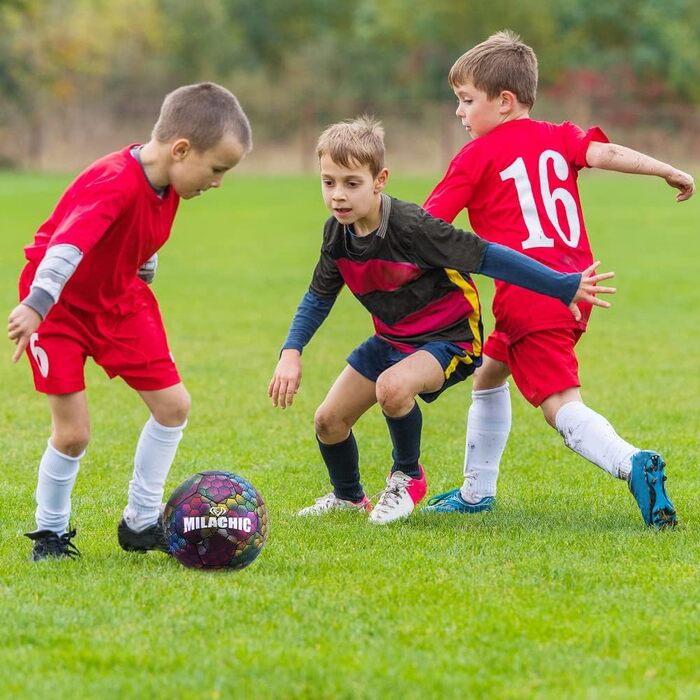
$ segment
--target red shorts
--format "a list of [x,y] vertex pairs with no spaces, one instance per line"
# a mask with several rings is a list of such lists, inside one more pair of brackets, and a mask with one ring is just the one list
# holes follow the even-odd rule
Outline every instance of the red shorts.
[[484,346],[484,354],[508,365],[514,381],[521,393],[535,408],[551,395],[570,388],[579,387],[578,364],[574,349],[583,331],[576,328],[560,328],[537,331],[524,336],[511,345],[506,335],[495,330],[488,338]]
[[[160,390],[176,384],[181,381],[169,348],[164,327],[155,297],[146,289],[133,306],[133,310],[126,314],[108,312],[97,314],[87,313],[59,301],[51,310],[31,339],[27,350],[37,391],[48,394],[64,394],[85,390],[84,364],[89,355],[106,371],[110,379],[118,375],[131,387],[140,391]],[[26,281],[20,288],[21,299],[29,292]]]

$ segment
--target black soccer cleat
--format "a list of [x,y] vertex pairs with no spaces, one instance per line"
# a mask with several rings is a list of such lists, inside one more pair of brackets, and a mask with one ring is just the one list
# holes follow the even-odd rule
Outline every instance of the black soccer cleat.
[[123,518],[120,521],[118,527],[118,540],[121,547],[124,551],[135,552],[162,551],[169,554],[169,550],[165,535],[162,513],[161,513],[156,523],[139,532],[136,532],[130,529]]
[[31,556],[32,561],[40,561],[49,558],[67,558],[74,559],[80,556],[80,552],[71,540],[76,534],[76,530],[72,529],[61,535],[49,530],[39,530],[31,532],[25,534],[28,538],[34,541],[34,544]]

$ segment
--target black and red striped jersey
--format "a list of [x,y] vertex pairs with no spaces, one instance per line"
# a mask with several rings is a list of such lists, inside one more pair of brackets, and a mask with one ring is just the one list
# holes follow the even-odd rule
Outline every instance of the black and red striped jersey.
[[319,260],[314,271],[309,291],[322,298],[334,298],[345,284],[372,316],[376,334],[398,349],[409,352],[428,342],[440,340],[455,343],[472,356],[480,357],[482,342],[481,311],[477,291],[469,273],[478,271],[488,244],[473,233],[456,228],[440,219],[433,218],[417,205],[382,194],[382,216],[379,228],[367,237],[355,238],[351,230],[331,216],[326,223]]

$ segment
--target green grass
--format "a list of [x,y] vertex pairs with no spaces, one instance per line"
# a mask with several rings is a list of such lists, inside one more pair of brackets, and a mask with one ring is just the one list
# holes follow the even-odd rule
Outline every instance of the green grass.
[[[659,180],[585,175],[581,184],[594,251],[617,276],[619,291],[610,312],[597,312],[579,348],[585,399],[633,443],[662,451],[669,464],[669,489],[684,525],[669,534],[647,531],[625,486],[569,452],[537,412],[514,393],[514,426],[503,464],[496,512],[476,516],[416,517],[395,525],[375,528],[354,513],[301,521],[293,513],[327,490],[327,479],[315,446],[312,415],[350,350],[372,332],[368,314],[345,292],[304,355],[304,380],[294,408],[284,412],[270,408],[265,390],[289,321],[314,266],[325,213],[314,178],[258,178],[233,175],[221,191],[182,205],[171,240],[162,251],[156,284],[173,350],[194,402],[190,423],[167,485],[169,491],[196,470],[222,468],[240,472],[256,485],[269,503],[270,540],[254,565],[239,573],[210,574],[189,570],[161,555],[131,556],[116,546],[116,526],[124,503],[134,445],[147,414],[136,395],[90,363],[86,377],[94,431],[72,499],[82,559],[32,565],[23,532],[32,529],[36,468],[51,426],[45,399],[34,392],[26,359],[12,367],[9,341],[0,368],[1,403],[0,560],[0,697],[105,698],[560,698],[699,697],[700,609],[697,599],[700,511],[697,459],[699,309],[697,201],[675,205],[672,192]],[[55,177],[1,174],[0,300],[7,313],[14,305],[22,251],[67,181]],[[432,494],[459,483],[469,385],[464,383],[424,410],[424,458]],[[374,409],[356,427],[367,493],[381,489],[390,453],[385,423]],[[433,181],[394,178],[390,193],[421,202]],[[492,282],[477,278],[487,308]]]

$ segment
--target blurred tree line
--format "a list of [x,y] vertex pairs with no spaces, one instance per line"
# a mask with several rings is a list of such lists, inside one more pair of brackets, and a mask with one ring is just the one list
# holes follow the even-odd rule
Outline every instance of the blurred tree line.
[[592,99],[660,101],[700,105],[700,2],[696,0],[539,0],[535,2],[443,0],[421,3],[410,0],[43,0],[0,0],[0,129],[25,129],[29,161],[40,161],[47,126],[79,105],[99,105],[99,113],[121,120],[153,115],[165,92],[180,84],[213,79],[234,89],[255,123],[256,133],[280,139],[313,123],[370,109],[394,108],[415,115],[428,104],[452,99],[445,75],[457,56],[498,29],[511,28],[536,50],[539,60],[541,89],[562,97],[583,92]]

